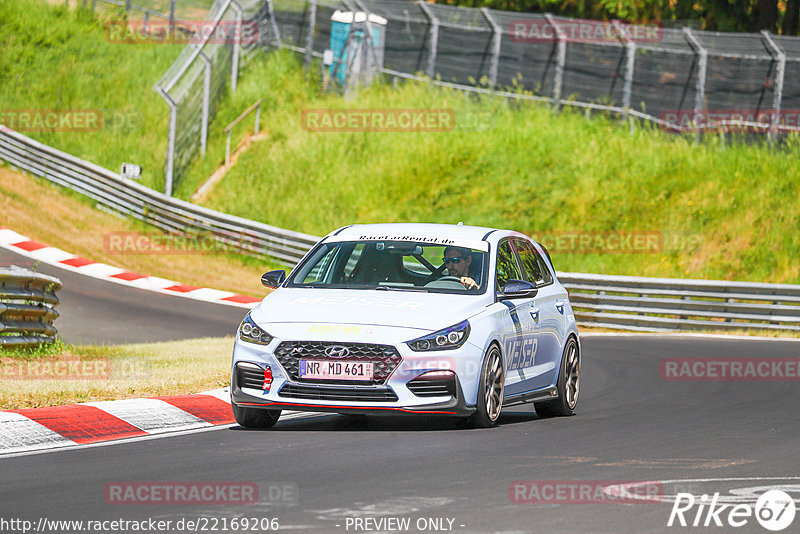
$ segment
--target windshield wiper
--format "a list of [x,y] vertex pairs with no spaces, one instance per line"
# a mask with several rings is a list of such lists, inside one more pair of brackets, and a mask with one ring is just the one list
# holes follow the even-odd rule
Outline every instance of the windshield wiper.
[[427,290],[423,288],[413,288],[385,286],[375,286],[375,290],[393,291],[397,291],[422,292],[427,292]]

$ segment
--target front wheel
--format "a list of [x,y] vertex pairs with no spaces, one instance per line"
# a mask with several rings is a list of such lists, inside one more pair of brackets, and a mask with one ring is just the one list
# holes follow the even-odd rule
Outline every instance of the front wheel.
[[502,407],[504,384],[504,374],[502,358],[499,349],[496,345],[492,345],[486,355],[482,369],[479,385],[476,410],[468,419],[468,425],[474,428],[488,428],[497,424]]
[[259,408],[251,408],[232,404],[232,408],[235,419],[240,426],[250,429],[265,429],[273,427],[277,422],[281,414],[281,410],[271,410]]
[[577,341],[571,337],[565,346],[557,384],[558,398],[549,401],[534,403],[534,407],[537,414],[543,417],[564,416],[572,415],[577,404],[580,382],[580,356]]

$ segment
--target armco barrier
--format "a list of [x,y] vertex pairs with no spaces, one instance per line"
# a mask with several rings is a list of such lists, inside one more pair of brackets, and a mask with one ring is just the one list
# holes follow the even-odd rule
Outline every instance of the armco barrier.
[[570,290],[570,298],[578,323],[585,325],[635,330],[664,331],[710,329],[755,329],[800,331],[800,285],[755,283],[701,280],[650,278],[569,273],[559,273],[559,279]]
[[0,158],[14,166],[90,197],[106,208],[142,220],[171,233],[208,233],[231,249],[242,253],[254,255],[268,255],[293,265],[318,241],[317,237],[274,227],[261,223],[222,213],[167,196],[101,167],[40,143],[0,125]]
[[63,284],[56,278],[16,267],[10,268],[0,268],[0,347],[27,347],[54,342],[57,332],[52,322],[59,316],[54,308],[58,303],[56,292]]
[[[559,278],[570,291],[576,317],[579,324],[633,330],[664,331],[702,329],[762,329],[800,331],[800,285],[649,278],[572,273],[559,273]],[[105,207],[140,219],[169,232],[187,233],[206,232],[241,253],[269,255],[293,265],[318,241],[318,237],[282,229],[209,209],[167,196],[103,168],[37,142],[0,126],[0,160],[88,196]]]

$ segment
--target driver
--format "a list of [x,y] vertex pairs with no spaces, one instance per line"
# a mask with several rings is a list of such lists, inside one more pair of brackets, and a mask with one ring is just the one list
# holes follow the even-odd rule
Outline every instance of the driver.
[[460,247],[456,247],[450,246],[445,249],[444,253],[443,262],[447,270],[449,275],[459,278],[460,282],[468,289],[479,288],[478,284],[468,275],[472,261],[472,256],[469,249]]

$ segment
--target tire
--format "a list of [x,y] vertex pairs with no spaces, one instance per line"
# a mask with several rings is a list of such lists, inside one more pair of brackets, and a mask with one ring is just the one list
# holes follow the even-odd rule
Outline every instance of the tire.
[[250,429],[265,429],[272,428],[277,422],[281,414],[281,410],[271,410],[259,408],[250,408],[232,404],[232,408],[235,419],[240,426]]
[[544,417],[567,416],[572,415],[577,404],[580,384],[580,354],[577,342],[574,337],[570,337],[566,344],[562,358],[557,385],[558,398],[549,401],[534,403],[535,410],[539,416]]
[[475,412],[467,418],[467,426],[474,428],[488,428],[496,425],[502,409],[502,404],[504,384],[504,372],[502,358],[499,347],[493,344],[487,351],[482,368],[479,385]]

